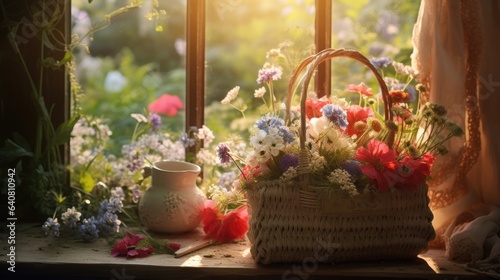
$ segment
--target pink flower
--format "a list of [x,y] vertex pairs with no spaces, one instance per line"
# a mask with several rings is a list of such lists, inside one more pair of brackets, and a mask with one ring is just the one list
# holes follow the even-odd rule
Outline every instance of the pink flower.
[[378,189],[381,191],[387,190],[395,186],[397,182],[402,182],[403,180],[397,172],[397,163],[396,159],[397,155],[395,151],[391,149],[383,142],[374,139],[367,143],[367,147],[360,147],[356,152],[355,158],[362,163],[359,167],[363,174],[376,181]]
[[350,92],[356,92],[363,95],[368,96],[368,97],[373,96],[372,89],[367,87],[362,81],[359,85],[350,84],[345,90],[345,91]]
[[111,255],[115,257],[122,256],[126,256],[127,258],[142,257],[147,257],[155,251],[152,246],[137,248],[137,244],[144,238],[142,235],[136,235],[128,231],[127,234],[121,241],[115,243],[115,247],[111,251]]
[[364,130],[357,130],[355,125],[357,122],[361,122],[366,123],[366,118],[374,116],[374,113],[372,109],[368,107],[363,107],[356,105],[352,105],[348,107],[347,112],[347,118],[348,124],[344,132],[349,136],[356,135],[359,137],[363,134]]
[[246,205],[243,206],[224,215],[220,212],[213,200],[209,200],[205,203],[205,207],[202,212],[202,220],[203,228],[207,238],[213,239],[219,242],[229,242],[244,236],[248,229],[248,210]]
[[184,108],[184,105],[179,97],[174,95],[164,94],[150,104],[149,103],[148,109],[149,111],[154,113],[166,115],[171,117],[177,115],[178,111]]

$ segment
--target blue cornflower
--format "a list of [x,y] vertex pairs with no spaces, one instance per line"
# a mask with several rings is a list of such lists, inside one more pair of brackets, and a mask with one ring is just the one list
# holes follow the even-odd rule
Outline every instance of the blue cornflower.
[[154,131],[158,130],[161,126],[161,118],[158,114],[154,113],[149,113],[148,119],[152,126],[152,128]]
[[337,105],[329,104],[327,104],[320,110],[326,118],[327,118],[342,129],[346,128],[348,124],[346,111],[341,107]]
[[103,200],[100,205],[100,210],[99,208],[98,215],[100,216],[104,215],[107,212],[113,213],[113,214],[117,212],[122,212],[123,207],[123,203],[119,197],[112,197],[107,200]]
[[294,154],[285,154],[280,160],[278,164],[278,166],[282,172],[286,172],[290,167],[297,167],[298,165],[298,156]]
[[372,58],[368,60],[372,63],[370,64],[374,65],[376,68],[380,69],[384,68],[391,64],[392,60],[390,58],[386,57],[381,57],[379,58]]
[[94,239],[99,237],[99,230],[96,225],[97,222],[94,217],[92,217],[88,219],[84,219],[82,223],[80,224],[78,228],[77,233],[85,242],[89,242]]
[[342,164],[342,168],[348,172],[351,176],[358,176],[362,174],[360,167],[359,169],[360,163],[360,162],[356,160],[347,160]]
[[120,219],[119,221],[117,215],[109,212],[105,212],[102,216],[98,217],[98,219],[96,225],[98,230],[103,234],[108,235],[112,235],[118,232],[119,232],[119,228],[121,223]]
[[42,226],[42,228],[46,235],[55,236],[59,236],[59,231],[60,225],[57,220],[57,218],[53,219],[49,217],[46,221]]
[[291,132],[290,131],[288,126],[283,125],[278,128],[279,132],[279,135],[284,139],[282,140],[286,143],[291,143],[295,140],[294,138],[294,134]]
[[263,116],[256,122],[255,127],[265,131],[267,133],[269,133],[269,128],[273,127],[275,128],[279,128],[285,125],[285,124],[284,120],[279,117],[275,116],[271,114],[267,114]]

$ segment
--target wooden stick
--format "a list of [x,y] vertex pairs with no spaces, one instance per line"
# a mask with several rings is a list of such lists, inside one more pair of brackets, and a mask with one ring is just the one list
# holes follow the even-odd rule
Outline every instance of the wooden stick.
[[201,249],[209,246],[215,243],[215,240],[207,239],[204,239],[197,241],[185,247],[180,248],[179,250],[175,252],[174,257],[177,258],[183,256]]

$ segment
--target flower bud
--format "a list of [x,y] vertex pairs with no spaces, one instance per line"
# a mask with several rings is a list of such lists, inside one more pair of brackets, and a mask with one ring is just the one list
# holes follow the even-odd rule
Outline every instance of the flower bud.
[[398,131],[398,127],[396,123],[394,121],[390,120],[386,120],[385,123],[386,126],[388,130],[393,131]]
[[383,128],[383,127],[379,120],[378,120],[374,118],[369,118],[369,124],[371,128],[372,129],[376,132],[380,132]]
[[354,128],[358,131],[363,131],[367,128],[367,124],[362,121],[359,121],[354,124]]

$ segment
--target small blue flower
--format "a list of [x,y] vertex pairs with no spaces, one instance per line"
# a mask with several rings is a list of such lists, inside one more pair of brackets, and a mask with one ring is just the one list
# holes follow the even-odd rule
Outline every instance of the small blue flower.
[[360,176],[362,173],[360,167],[359,169],[360,163],[360,162],[356,160],[347,160],[342,164],[342,168],[348,172],[351,176]]
[[370,61],[376,68],[381,69],[386,67],[391,64],[392,60],[390,58],[386,57],[382,57],[378,58],[371,58]]
[[274,116],[270,114],[267,114],[262,117],[256,122],[255,127],[265,131],[267,133],[269,133],[269,128],[279,128],[283,126],[285,126],[285,124],[284,120],[276,116]]
[[196,142],[195,139],[189,137],[187,133],[185,132],[181,134],[180,140],[184,147],[185,148],[193,147],[194,146]]
[[78,228],[77,233],[85,242],[89,242],[93,240],[94,239],[99,237],[99,230],[96,225],[97,222],[94,217],[92,217],[88,219],[84,219],[82,223],[80,224]]
[[328,104],[321,108],[321,111],[326,118],[327,118],[342,129],[346,128],[348,124],[346,111],[341,107],[337,105],[329,104]]
[[119,221],[117,215],[109,212],[107,212],[98,218],[98,219],[96,224],[97,228],[102,234],[107,235],[112,235],[118,232],[119,232],[119,228],[121,223],[120,219]]
[[53,219],[49,217],[46,221],[42,226],[42,228],[46,235],[55,236],[59,236],[59,231],[60,225],[57,220],[57,218]]
[[123,206],[123,204],[120,198],[116,197],[112,197],[107,200],[103,200],[100,205],[100,208],[98,212],[98,216],[102,216],[103,215],[107,212],[113,213],[113,214],[117,212],[122,212]]
[[284,139],[282,140],[286,143],[291,143],[295,140],[294,135],[291,131],[290,133],[289,127],[284,125],[278,128],[279,132],[279,135]]
[[298,156],[294,154],[285,154],[280,160],[278,166],[282,172],[286,172],[290,167],[297,167],[298,165]]

